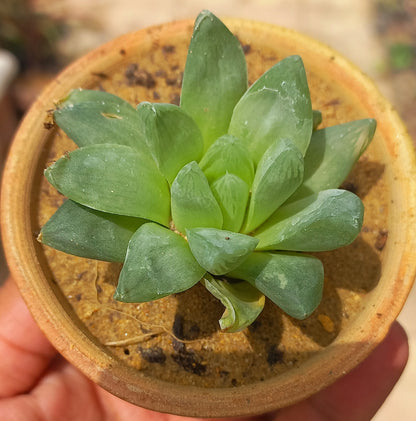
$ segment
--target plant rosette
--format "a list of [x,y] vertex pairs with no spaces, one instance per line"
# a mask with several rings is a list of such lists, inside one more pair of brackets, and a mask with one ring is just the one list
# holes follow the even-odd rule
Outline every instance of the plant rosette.
[[[360,362],[383,337],[403,304],[415,275],[415,264],[410,262],[410,231],[398,228],[410,224],[416,189],[404,172],[415,172],[413,150],[399,119],[365,77],[329,49],[297,34],[269,26],[263,33],[253,23],[229,21],[237,36],[208,11],[197,17],[188,47],[191,26],[176,34],[177,23],[122,37],[83,58],[63,72],[38,101],[20,129],[14,144],[35,125],[32,148],[37,151],[25,197],[31,197],[31,226],[42,246],[23,227],[34,268],[30,277],[22,267],[19,246],[6,252],[13,272],[33,314],[57,348],[92,379],[124,399],[149,408],[186,415],[219,416],[258,413],[293,403],[324,387]],[[16,243],[16,232],[5,228],[13,205],[4,206],[2,215],[4,237]],[[13,149],[5,176],[19,164]],[[12,193],[6,179],[2,200]],[[44,328],[47,319],[53,333],[60,332],[56,338]],[[48,120],[39,120],[40,112],[48,110]],[[272,32],[279,42],[264,41]]]

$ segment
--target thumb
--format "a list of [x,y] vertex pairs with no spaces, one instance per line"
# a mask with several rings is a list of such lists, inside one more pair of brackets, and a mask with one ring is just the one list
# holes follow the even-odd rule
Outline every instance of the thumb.
[[37,326],[29,312],[14,282],[9,278],[0,289],[0,379],[0,398],[11,397],[26,392],[31,389],[45,371],[56,352],[52,346]]

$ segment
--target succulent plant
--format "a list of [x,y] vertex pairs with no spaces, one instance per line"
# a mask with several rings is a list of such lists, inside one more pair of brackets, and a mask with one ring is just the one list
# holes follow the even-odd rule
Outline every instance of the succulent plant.
[[114,298],[124,302],[146,302],[184,291],[200,282],[226,307],[219,324],[224,331],[236,332],[250,325],[261,312],[267,297],[289,315],[299,319],[307,318],[321,302],[324,278],[323,266],[319,258],[304,253],[331,250],[350,244],[361,231],[364,209],[361,201],[355,194],[338,188],[373,137],[376,125],[374,119],[365,119],[320,129],[321,114],[312,108],[304,65],[300,56],[290,56],[278,62],[249,87],[244,53],[238,40],[218,18],[204,10],[196,20],[183,77],[180,105],[142,102],[135,108],[119,97],[102,91],[74,90],[56,106],[53,114],[55,123],[80,147],[66,154],[45,170],[46,179],[67,199],[42,229],[39,240],[47,245],[77,256],[123,263]]

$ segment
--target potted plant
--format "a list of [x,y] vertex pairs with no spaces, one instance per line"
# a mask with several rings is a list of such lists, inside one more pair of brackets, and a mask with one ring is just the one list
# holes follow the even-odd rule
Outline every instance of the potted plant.
[[[415,186],[409,175],[415,173],[414,153],[399,119],[366,78],[342,58],[318,43],[290,31],[249,22],[227,21],[239,42],[215,16],[205,11],[197,19],[187,55],[192,26],[189,22],[175,23],[122,37],[96,50],[65,70],[37,101],[17,133],[7,166],[2,194],[2,228],[10,267],[35,318],[59,351],[97,383],[126,400],[153,409],[186,415],[221,416],[259,413],[296,402],[327,385],[361,361],[381,341],[404,302],[416,274],[413,259]],[[374,135],[375,119],[379,124],[374,140],[346,181],[342,190],[337,189]],[[35,242],[37,236],[45,244],[85,257],[75,257]],[[65,202],[54,186],[70,199]],[[89,258],[111,261],[102,264]],[[224,313],[218,299],[227,307]]]

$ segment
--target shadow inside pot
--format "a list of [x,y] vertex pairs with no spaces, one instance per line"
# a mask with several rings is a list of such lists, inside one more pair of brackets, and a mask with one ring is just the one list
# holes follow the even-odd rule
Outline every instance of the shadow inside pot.
[[368,158],[365,154],[355,165],[353,169],[347,178],[339,188],[347,190],[358,195],[362,200],[366,197],[370,191],[382,177],[385,170],[385,166],[379,162],[373,161]]
[[320,258],[324,265],[325,275],[330,281],[335,288],[340,288],[363,293],[369,292],[374,289],[377,285],[381,275],[381,265],[380,256],[375,252],[374,247],[367,242],[361,235],[351,245],[329,252],[322,252],[315,255]]
[[303,320],[297,320],[293,318],[289,319],[292,325],[300,329],[301,332],[313,342],[321,347],[329,346],[337,337],[341,331],[343,319],[345,315],[343,312],[343,304],[338,292],[331,280],[326,280],[324,286],[322,301],[316,310],[307,318]]
[[286,349],[281,345],[284,328],[283,317],[283,312],[273,303],[269,300],[266,300],[266,303],[262,313],[254,323],[247,328],[247,338],[255,355],[263,356],[270,367],[274,366],[276,364],[283,364],[286,358],[292,359],[286,354]]
[[344,301],[353,302],[360,302],[359,295],[368,293],[376,287],[381,275],[381,263],[380,258],[371,246],[360,235],[351,245],[333,251],[314,254],[323,262],[325,275],[324,291],[321,303],[312,315],[303,321],[291,319],[292,323],[300,328],[304,334],[323,347],[330,345],[339,334],[343,326],[355,312],[354,306],[347,306]]
[[[222,315],[224,308],[220,302],[211,294],[207,290],[200,282],[191,289],[175,295],[177,306],[175,317],[172,327],[172,331],[176,338],[184,340],[193,340],[208,337],[220,330],[218,322]],[[195,305],[196,296],[201,297],[198,301],[201,305]]]

